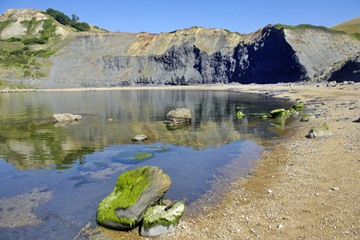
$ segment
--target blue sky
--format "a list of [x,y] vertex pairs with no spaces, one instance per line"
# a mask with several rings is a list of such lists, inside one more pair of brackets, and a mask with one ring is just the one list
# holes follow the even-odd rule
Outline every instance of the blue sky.
[[243,33],[248,33],[270,24],[282,23],[289,25],[296,25],[304,23],[329,27],[350,19],[360,16],[360,0],[245,0],[197,0],[126,0],[85,0],[81,1],[53,0],[0,0],[0,13],[10,8],[33,8],[41,10],[52,8],[63,12],[69,16],[75,14],[80,17],[80,20],[112,31],[133,32],[139,32],[143,31],[155,33],[164,32],[195,26],[214,28],[222,28]]

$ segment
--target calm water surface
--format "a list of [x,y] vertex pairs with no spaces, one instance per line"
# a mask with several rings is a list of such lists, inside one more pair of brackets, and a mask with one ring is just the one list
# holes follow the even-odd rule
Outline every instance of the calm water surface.
[[[197,200],[212,188],[215,183],[224,185],[247,173],[262,151],[261,140],[279,136],[282,130],[272,124],[272,120],[263,120],[256,117],[245,117],[237,120],[236,113],[239,109],[244,113],[257,113],[268,112],[276,108],[288,108],[290,103],[281,99],[272,99],[267,96],[228,91],[160,90],[128,90],[118,91],[53,92],[0,94],[0,239],[72,239],[86,223],[94,220],[98,203],[113,190],[115,182],[121,172],[145,165],[158,166],[171,176],[172,185],[165,198],[184,201],[189,204]],[[186,107],[192,111],[192,125],[180,130],[168,131],[163,122],[166,113],[177,107]],[[79,123],[67,126],[54,125],[51,118],[52,114],[62,112],[81,114],[83,118]],[[131,140],[133,136],[142,133],[150,137],[146,142],[134,144]],[[136,160],[137,153],[148,153],[151,157],[141,160]]]

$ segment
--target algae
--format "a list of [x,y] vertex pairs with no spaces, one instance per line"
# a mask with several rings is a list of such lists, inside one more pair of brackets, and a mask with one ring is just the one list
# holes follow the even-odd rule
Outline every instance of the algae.
[[164,205],[156,205],[152,207],[148,208],[144,216],[143,222],[142,226],[146,229],[159,225],[165,226],[176,225],[183,214],[185,210],[185,206],[183,203],[179,202],[173,205],[169,208]]
[[240,111],[238,111],[236,115],[238,119],[240,119],[245,116],[247,116],[245,114]]
[[292,109],[298,110],[299,109],[303,109],[305,105],[305,104],[301,102],[297,102],[292,105]]
[[143,160],[149,158],[153,156],[153,154],[148,152],[139,152],[132,155],[135,157],[135,160]]
[[314,128],[311,130],[316,130],[325,131],[329,130],[329,126],[325,123],[322,125]]
[[257,117],[261,119],[267,119],[268,117],[267,113],[249,113],[248,116],[251,117]]
[[136,224],[136,219],[129,219],[121,218],[116,214],[116,210],[121,209],[127,209],[129,206],[134,205],[141,195],[144,190],[150,185],[150,166],[145,166],[126,172],[122,173],[118,178],[115,188],[110,194],[101,201],[98,207],[97,220],[100,224],[105,222],[112,221],[116,223],[126,224],[132,227]]
[[273,110],[269,113],[271,114],[273,118],[285,118],[289,117],[290,113],[290,110],[280,109],[277,109]]
[[311,114],[307,113],[308,114],[304,114],[300,121],[305,122],[309,121],[311,118],[315,118],[316,117]]

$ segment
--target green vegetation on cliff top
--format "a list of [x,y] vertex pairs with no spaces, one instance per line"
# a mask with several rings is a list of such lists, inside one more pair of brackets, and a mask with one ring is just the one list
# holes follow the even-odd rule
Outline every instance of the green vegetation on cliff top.
[[46,10],[46,13],[52,17],[60,23],[66,26],[70,26],[74,28],[79,31],[88,31],[90,30],[90,26],[88,23],[84,22],[79,22],[79,17],[75,14],[72,15],[72,18],[69,17],[63,13],[57,10],[55,10],[51,8],[50,8]]
[[[22,79],[25,78],[37,78],[47,77],[50,64],[49,57],[59,49],[63,40],[63,36],[57,33],[57,27],[63,25],[67,28],[73,29],[76,31],[95,31],[93,32],[106,31],[96,27],[92,27],[87,23],[78,21],[79,19],[75,13],[71,18],[59,11],[50,8],[45,12],[41,12],[47,16],[47,19],[33,17],[29,14],[28,18],[22,21],[18,20],[15,13],[9,15],[7,20],[0,22],[0,33],[10,25],[15,22],[20,21],[20,25],[25,29],[24,34],[16,37],[4,38],[0,38],[0,80],[10,78]],[[9,88],[18,88],[21,86],[9,84],[1,80],[0,89]],[[24,84],[22,88],[26,87]]]
[[[26,28],[26,32],[24,36],[20,38],[13,37],[6,39],[0,39],[0,75],[9,72],[16,78],[25,78],[29,77],[34,78],[40,78],[47,75],[47,71],[43,69],[50,64],[45,60],[55,52],[51,46],[60,40],[60,36],[56,35],[56,26],[52,19],[38,20],[34,18],[30,20],[24,20],[20,23]],[[7,20],[6,23],[2,22],[0,26],[4,28],[12,22]],[[42,30],[41,29],[37,34],[36,31],[40,26]]]
[[303,30],[310,29],[319,30],[332,33],[344,33],[344,32],[336,30],[322,26],[318,26],[307,24],[302,24],[294,26],[281,24],[275,24],[275,27],[278,28],[288,29],[295,30]]
[[345,33],[354,37],[359,40],[360,40],[360,17],[339,24],[329,28],[322,26],[316,26],[308,24],[302,24],[295,26],[280,24],[276,24],[275,27],[279,28],[295,30],[300,30],[309,29],[320,30],[331,33]]

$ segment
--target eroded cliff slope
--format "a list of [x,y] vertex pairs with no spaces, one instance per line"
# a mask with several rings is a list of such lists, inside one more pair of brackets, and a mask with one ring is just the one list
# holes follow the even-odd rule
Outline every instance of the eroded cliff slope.
[[[38,87],[50,88],[57,87],[85,87],[118,86],[144,84],[171,84],[176,85],[226,83],[270,83],[303,81],[329,78],[334,68],[359,54],[360,50],[360,42],[355,38],[345,33],[308,25],[294,27],[269,25],[251,34],[243,35],[222,29],[209,29],[194,27],[167,33],[154,34],[146,33],[78,33],[64,27],[64,34],[57,30],[54,35],[62,47],[56,50],[50,58],[51,66],[48,66],[48,76],[42,78],[34,76],[15,77],[8,74],[7,79],[20,79],[20,81],[34,84]],[[1,33],[2,42],[9,40],[12,24],[2,24]],[[33,30],[35,34],[41,32],[41,25],[38,31]],[[22,19],[19,24],[24,26]],[[28,29],[21,32],[29,33]],[[5,17],[0,18],[3,22]]]

